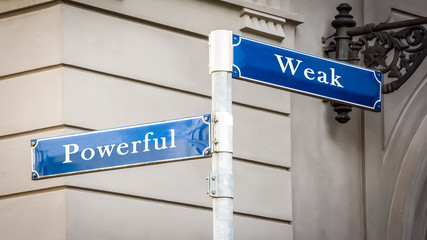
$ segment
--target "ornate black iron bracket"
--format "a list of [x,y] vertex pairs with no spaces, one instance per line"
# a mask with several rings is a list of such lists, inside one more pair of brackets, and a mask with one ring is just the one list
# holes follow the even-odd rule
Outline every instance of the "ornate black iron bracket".
[[[324,47],[324,52],[327,57],[357,65],[361,64],[366,67],[381,71],[389,79],[394,79],[389,82],[383,83],[382,90],[383,94],[389,94],[399,89],[412,75],[422,62],[427,55],[427,30],[421,24],[427,24],[427,17],[404,21],[376,25],[374,24],[368,24],[364,26],[356,27],[356,23],[350,13],[352,8],[349,4],[343,3],[337,7],[338,12],[331,24],[336,30],[333,36],[321,39],[324,44],[328,39],[333,37],[328,46]],[[351,119],[348,114],[351,110],[351,107],[338,103],[331,103],[338,115],[335,119],[341,123],[345,123]],[[384,32],[392,29],[402,29],[396,32]],[[353,37],[360,37],[354,40]],[[358,56],[362,54],[362,59]]]

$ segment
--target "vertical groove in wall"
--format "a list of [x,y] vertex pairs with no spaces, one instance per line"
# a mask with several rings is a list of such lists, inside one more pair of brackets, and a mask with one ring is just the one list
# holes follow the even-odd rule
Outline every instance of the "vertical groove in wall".
[[363,240],[367,240],[367,235],[366,214],[366,187],[365,160],[365,153],[366,155],[365,146],[365,113],[363,110],[361,113],[361,140],[360,144],[361,150],[361,160],[360,158],[361,164],[360,168],[361,174],[360,173],[361,179],[361,200],[362,204],[361,209],[361,216],[362,230],[362,234]]

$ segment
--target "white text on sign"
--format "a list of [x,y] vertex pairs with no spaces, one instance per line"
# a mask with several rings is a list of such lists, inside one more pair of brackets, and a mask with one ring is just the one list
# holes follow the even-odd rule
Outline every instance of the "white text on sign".
[[[338,79],[342,77],[335,74],[335,70],[334,68],[330,68],[331,73],[330,76],[330,82],[328,82],[327,74],[323,71],[317,71],[317,74],[313,69],[309,68],[305,68],[303,72],[304,73],[304,77],[309,80],[314,80],[317,76],[317,81],[321,83],[328,84],[332,85],[337,87],[344,88],[340,83]],[[294,59],[293,58],[285,57],[287,60],[285,66],[282,60],[283,56],[276,54],[274,54],[276,57],[283,73],[285,73],[289,65],[289,71],[290,69],[292,75],[296,75],[295,74],[298,70],[299,65],[303,62],[303,61],[296,59],[296,65],[295,67],[293,63]]]
[[[157,151],[176,147],[175,142],[175,129],[169,130],[170,134],[169,141],[167,141],[167,137],[151,138],[151,136],[154,136],[154,132],[150,132],[146,133],[143,140],[136,140],[129,143],[124,142],[119,144],[115,144],[99,146],[92,148],[89,147],[85,148],[78,154],[80,147],[78,144],[69,144],[63,145],[65,152],[65,159],[63,163],[70,163],[76,159],[71,159],[71,156],[75,154],[80,155],[80,158],[84,160],[91,160],[97,153],[102,158],[111,156],[113,152],[117,152],[118,155],[137,154],[142,150],[142,152],[148,152],[152,150],[157,150]],[[150,149],[149,144],[150,141],[153,141],[154,149]],[[159,139],[161,140],[161,144],[159,144]]]

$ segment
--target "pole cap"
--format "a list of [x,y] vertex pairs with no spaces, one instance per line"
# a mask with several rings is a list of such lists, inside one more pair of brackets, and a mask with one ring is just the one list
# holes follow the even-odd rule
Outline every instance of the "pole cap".
[[214,30],[209,35],[209,71],[211,75],[214,72],[232,72],[233,58],[232,34],[232,31],[224,30]]

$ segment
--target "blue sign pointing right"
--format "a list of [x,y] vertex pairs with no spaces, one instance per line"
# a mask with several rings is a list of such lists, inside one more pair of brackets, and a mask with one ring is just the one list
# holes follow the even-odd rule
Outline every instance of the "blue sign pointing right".
[[381,111],[382,101],[382,73],[377,71],[301,52],[243,37],[237,35],[233,35],[233,72],[232,76],[236,78],[309,95],[375,111]]

